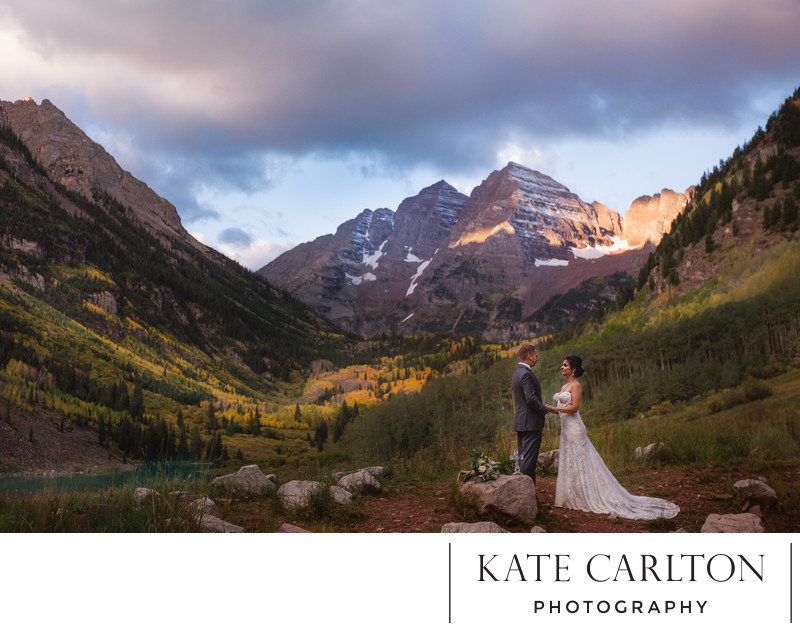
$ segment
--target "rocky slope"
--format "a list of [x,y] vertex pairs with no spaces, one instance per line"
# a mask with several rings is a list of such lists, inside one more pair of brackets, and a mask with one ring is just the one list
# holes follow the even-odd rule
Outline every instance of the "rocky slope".
[[[48,100],[39,105],[30,100],[11,103],[0,101],[0,288],[0,318],[0,366],[11,357],[27,363],[47,357],[56,372],[68,365],[77,370],[95,371],[94,360],[76,368],[74,361],[90,356],[92,343],[109,343],[115,352],[102,355],[117,368],[129,352],[133,357],[141,354],[128,348],[117,356],[118,346],[152,343],[166,366],[179,354],[193,357],[192,364],[225,373],[219,380],[234,380],[220,365],[225,357],[249,379],[271,380],[316,357],[315,349],[330,341],[338,347],[341,332],[306,307],[226,257],[198,243],[185,231],[173,206],[120,167],[102,147],[92,141]],[[74,324],[79,327],[79,341],[64,342],[56,333]],[[40,341],[30,331],[48,331]],[[14,326],[27,333],[14,337]],[[66,360],[65,348],[77,355]]]
[[0,125],[8,126],[25,144],[34,159],[42,166],[50,179],[84,195],[88,199],[95,199],[97,191],[108,194],[126,207],[133,218],[153,234],[164,234],[181,239],[202,250],[208,249],[195,240],[183,227],[175,207],[131,174],[120,167],[114,158],[69,120],[63,112],[46,99],[39,105],[30,98],[13,102],[0,101]]
[[589,278],[637,271],[674,217],[686,206],[686,196],[666,190],[651,198],[637,199],[627,220],[600,203],[588,204],[550,177],[511,162],[504,169],[494,172],[467,197],[442,180],[403,202],[394,213],[387,209],[363,211],[357,218],[341,225],[335,235],[327,235],[285,253],[259,271],[272,283],[282,287],[319,312],[348,329],[365,334],[395,331],[403,334],[444,331],[481,334],[502,340],[537,332],[537,322],[527,319],[553,296],[567,291]]

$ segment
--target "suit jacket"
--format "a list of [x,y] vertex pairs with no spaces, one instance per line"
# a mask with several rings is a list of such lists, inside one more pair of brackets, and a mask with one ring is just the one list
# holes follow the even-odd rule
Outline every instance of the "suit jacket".
[[512,387],[515,404],[515,413],[513,425],[513,431],[543,431],[547,410],[542,401],[541,387],[537,378],[530,369],[519,363],[512,377]]

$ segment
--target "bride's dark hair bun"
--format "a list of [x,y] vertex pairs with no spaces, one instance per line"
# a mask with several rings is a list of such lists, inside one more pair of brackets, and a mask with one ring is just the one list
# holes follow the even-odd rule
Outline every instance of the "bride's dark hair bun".
[[568,356],[565,358],[569,363],[570,367],[573,369],[575,378],[582,376],[584,372],[583,364],[581,358],[577,356],[573,355],[574,356]]

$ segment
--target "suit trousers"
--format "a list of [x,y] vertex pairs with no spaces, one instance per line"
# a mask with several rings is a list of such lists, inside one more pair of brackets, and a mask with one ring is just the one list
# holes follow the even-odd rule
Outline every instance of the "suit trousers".
[[518,452],[521,457],[520,464],[520,472],[529,476],[535,481],[536,477],[535,473],[538,461],[538,457],[542,439],[542,430],[537,430],[533,431],[518,431],[517,436]]

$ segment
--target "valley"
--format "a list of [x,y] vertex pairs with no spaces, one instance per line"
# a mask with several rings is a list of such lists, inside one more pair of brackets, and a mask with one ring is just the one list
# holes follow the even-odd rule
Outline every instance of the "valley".
[[[0,474],[113,470],[150,460],[205,461],[223,474],[253,463],[282,480],[324,479],[336,472],[380,464],[391,470],[386,496],[362,497],[352,510],[306,517],[279,511],[273,499],[224,504],[223,513],[260,531],[290,518],[313,529],[388,531],[393,526],[375,517],[384,501],[401,529],[420,504],[427,517],[413,523],[427,530],[450,516],[472,517],[453,497],[452,481],[476,448],[505,462],[514,447],[508,382],[519,343],[531,340],[541,348],[538,373],[547,394],[561,388],[557,365],[566,354],[579,354],[587,367],[583,411],[593,443],[621,479],[646,493],[679,491],[688,510],[669,526],[696,530],[698,515],[717,506],[736,508],[726,489],[737,475],[763,476],[779,490],[779,508],[765,518],[773,531],[797,530],[800,342],[799,229],[800,179],[800,97],[795,93],[756,135],[684,194],[667,191],[635,201],[624,218],[601,205],[585,203],[551,178],[513,162],[492,174],[468,197],[442,181],[405,200],[397,210],[366,211],[331,234],[297,247],[256,274],[198,243],[183,229],[174,207],[122,170],[50,103],[0,103]],[[552,531],[628,529],[628,525],[546,511],[543,518]],[[656,464],[634,463],[632,451],[657,441],[670,447]],[[546,427],[543,450],[558,447],[558,422]],[[541,501],[547,504],[553,480],[544,475]]]

